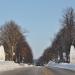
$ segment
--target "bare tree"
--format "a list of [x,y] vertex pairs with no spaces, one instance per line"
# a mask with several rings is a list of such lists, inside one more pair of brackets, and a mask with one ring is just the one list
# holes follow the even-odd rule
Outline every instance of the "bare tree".
[[17,24],[14,23],[16,22],[10,21],[12,22],[5,23],[5,25],[1,27],[1,32],[2,36],[0,38],[4,43],[5,45],[6,43],[9,49],[9,54],[11,58],[8,60],[13,60],[13,55],[15,51],[16,45],[17,44],[19,40],[22,35],[22,31],[21,33],[20,28]]
[[[53,41],[51,46],[45,50],[43,55],[41,55],[43,56],[39,58],[43,60],[44,63],[44,61],[47,62],[48,62],[48,61],[53,59],[53,56],[55,58],[56,56],[57,60],[59,55],[60,59],[59,62],[70,62],[69,59],[70,47],[72,43],[75,39],[75,13],[73,9],[74,8],[68,8],[65,12],[63,16],[62,23],[61,22],[62,27],[57,34]],[[64,51],[66,54],[66,61],[64,61],[63,56]]]
[[69,62],[69,59],[70,47],[72,43],[75,38],[75,14],[73,8],[69,8],[65,11],[67,12],[64,14],[63,20],[63,24],[62,22],[63,28],[61,30],[61,43],[63,51],[65,50],[65,51],[67,55],[66,58],[67,56],[67,62]]
[[[0,40],[2,41],[5,48],[6,56],[6,60],[9,60],[14,61],[12,60],[16,61],[17,57],[16,59],[17,54],[21,54],[18,56],[21,57],[20,60],[22,57],[22,60],[24,56],[24,59],[26,59],[27,61],[27,58],[29,63],[30,61],[28,60],[30,59],[32,63],[33,59],[33,56],[31,52],[31,50],[27,42],[26,43],[26,38],[24,36],[22,31],[21,30],[21,29],[15,22],[11,21],[6,23],[0,28],[1,32]],[[18,49],[19,51],[17,51],[17,47]],[[31,57],[29,58],[28,57],[28,56]],[[20,53],[15,53],[18,52]],[[21,49],[19,49],[19,48],[20,48]],[[28,53],[29,52],[31,53]],[[26,57],[25,57],[25,56],[26,56]],[[24,61],[25,61],[25,60],[24,60]]]
[[25,39],[23,38],[25,37],[21,37],[21,38],[18,42],[16,52],[16,59],[17,61],[15,62],[21,63],[19,62],[26,63],[32,63],[33,62],[33,58],[32,51],[29,45]]

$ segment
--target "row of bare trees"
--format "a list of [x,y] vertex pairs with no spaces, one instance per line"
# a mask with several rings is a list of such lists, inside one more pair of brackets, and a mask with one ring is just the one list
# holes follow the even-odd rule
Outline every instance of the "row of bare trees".
[[[56,61],[60,60],[58,61],[61,62],[65,62],[69,63],[70,61],[69,55],[70,53],[70,47],[72,44],[75,45],[75,13],[73,8],[68,8],[65,12],[62,19],[61,26],[62,26],[60,30],[57,34],[53,41],[51,46],[45,50],[42,56],[42,58],[40,57],[38,61],[41,63],[44,63],[45,64],[49,62],[49,60]],[[65,53],[65,60],[63,57],[63,53]],[[43,62],[40,62],[40,60],[43,60]]]
[[13,21],[11,21],[4,24],[4,25],[0,27],[0,40],[3,45],[4,45],[6,57],[5,56],[6,60],[13,61],[14,60],[16,62],[20,62],[18,63],[22,62],[27,63],[32,63],[33,62],[33,58],[32,51],[29,45],[26,40],[26,36],[25,38],[24,34],[21,30],[20,26],[19,26]]

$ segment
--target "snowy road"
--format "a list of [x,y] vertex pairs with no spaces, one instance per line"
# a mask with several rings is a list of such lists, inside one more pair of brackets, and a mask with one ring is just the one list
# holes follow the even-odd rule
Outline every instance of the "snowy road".
[[38,67],[25,67],[27,68],[22,68],[14,70],[8,71],[1,73],[0,71],[0,75],[75,75],[75,72],[73,71],[61,69],[56,68],[52,68]]

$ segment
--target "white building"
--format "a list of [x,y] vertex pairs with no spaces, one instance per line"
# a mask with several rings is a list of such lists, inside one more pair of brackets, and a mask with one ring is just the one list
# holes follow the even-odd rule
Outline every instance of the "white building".
[[75,64],[75,50],[74,45],[71,45],[70,50],[70,63]]

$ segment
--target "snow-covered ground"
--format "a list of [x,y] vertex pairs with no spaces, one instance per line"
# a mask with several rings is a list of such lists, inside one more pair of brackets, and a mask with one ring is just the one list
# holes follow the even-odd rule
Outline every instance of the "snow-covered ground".
[[50,62],[46,65],[49,69],[50,66],[50,68],[53,67],[66,69],[75,71],[75,64],[62,63],[58,63],[60,64],[50,61],[52,62]]
[[[69,64],[67,63],[56,63],[52,61],[51,61],[45,66],[50,67],[54,67],[67,69],[75,71],[75,49],[74,45],[71,45],[70,50],[70,63]],[[66,54],[63,54],[63,56],[66,57]],[[63,59],[67,60],[65,58]],[[60,57],[59,56],[59,58],[60,58]]]
[[12,61],[0,61],[0,72],[4,71],[13,70],[18,68],[29,67],[33,67],[34,65],[23,64],[19,64],[15,63]]

